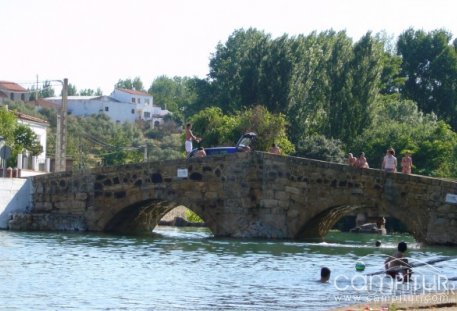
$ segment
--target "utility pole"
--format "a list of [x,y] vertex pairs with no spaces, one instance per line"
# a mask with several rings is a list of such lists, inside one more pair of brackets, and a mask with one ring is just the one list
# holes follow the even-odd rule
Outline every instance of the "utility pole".
[[67,135],[67,118],[68,96],[68,80],[66,77],[63,81],[62,96],[62,101],[59,113],[57,115],[57,120],[56,143],[55,166],[55,172],[60,172],[66,170],[66,157]]
[[37,79],[36,83],[35,98],[35,102],[39,101],[38,100],[38,96],[39,92],[38,88],[39,78],[37,73],[36,78]]

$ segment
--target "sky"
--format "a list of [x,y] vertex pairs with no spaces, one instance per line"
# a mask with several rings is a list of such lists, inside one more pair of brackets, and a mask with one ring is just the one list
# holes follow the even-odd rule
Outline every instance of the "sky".
[[[453,0],[234,0],[83,0],[73,1],[51,0],[0,0],[0,35],[2,43],[1,52],[0,80],[16,82],[29,89],[36,81],[68,79],[78,90],[90,88],[96,90],[99,86],[105,95],[110,95],[119,79],[133,79],[139,76],[147,91],[154,79],[163,75],[170,77],[183,76],[205,78],[209,71],[209,60],[218,43],[224,44],[235,30],[253,28],[263,31],[275,38],[285,34],[293,36],[332,29],[338,31],[344,30],[355,41],[369,31],[376,33],[383,31],[394,39],[410,27],[427,31],[444,28],[457,36],[457,1]],[[59,82],[52,83],[59,94]]]

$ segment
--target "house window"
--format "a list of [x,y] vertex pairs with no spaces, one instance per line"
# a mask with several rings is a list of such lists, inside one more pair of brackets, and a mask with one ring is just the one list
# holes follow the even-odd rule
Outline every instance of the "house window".
[[139,104],[141,101],[141,99],[139,97],[137,101]]
[[135,113],[135,109],[131,109],[131,113],[134,114]]
[[107,106],[105,106],[105,111],[109,111],[109,107]]
[[25,101],[25,94],[21,94],[21,100],[24,101]]
[[132,98],[132,103],[135,103],[135,98]]
[[149,104],[149,99],[145,99],[145,103],[148,104]]
[[14,94],[12,93],[10,93],[10,96],[11,100],[14,100]]
[[149,119],[151,115],[150,116],[150,112],[144,112],[144,117],[145,119]]

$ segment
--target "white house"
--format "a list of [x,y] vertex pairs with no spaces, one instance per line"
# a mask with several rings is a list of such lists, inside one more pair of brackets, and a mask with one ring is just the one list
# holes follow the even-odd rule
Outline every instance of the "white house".
[[7,99],[9,99],[13,101],[23,101],[25,102],[29,100],[30,95],[28,91],[17,83],[6,81],[0,81],[0,103],[3,102]]
[[[24,161],[21,166],[19,162],[18,167],[26,169],[31,169],[36,171],[41,170],[41,171],[50,170],[46,166],[50,164],[46,164],[46,158],[47,136],[47,129],[49,126],[48,122],[39,118],[21,113],[16,113],[17,117],[17,122],[25,125],[29,127],[35,133],[40,144],[43,148],[43,152],[35,157],[28,157],[29,161]],[[22,159],[18,161],[22,163]]]
[[[163,117],[170,112],[167,110],[163,110],[159,107],[153,106],[153,96],[147,93],[139,91],[124,89],[116,89],[108,96],[68,96],[68,113],[79,116],[89,115],[103,113],[110,117],[114,122],[133,122],[139,120],[151,121],[155,125],[163,123]],[[62,97],[50,97],[45,100],[61,105]]]

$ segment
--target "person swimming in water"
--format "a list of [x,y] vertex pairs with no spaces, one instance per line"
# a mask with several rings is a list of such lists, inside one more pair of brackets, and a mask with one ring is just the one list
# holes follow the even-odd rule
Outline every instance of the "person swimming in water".
[[412,271],[407,258],[405,258],[405,254],[407,250],[407,244],[404,242],[400,242],[397,247],[397,251],[394,255],[390,256],[386,259],[384,264],[385,266],[386,274],[394,278],[403,278],[403,281],[407,282],[410,279]]

